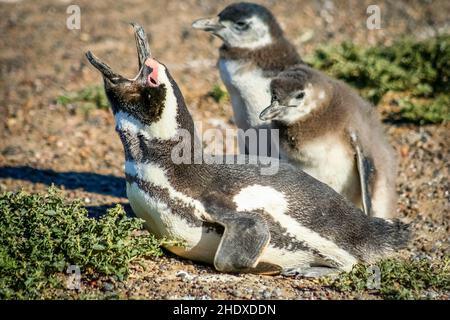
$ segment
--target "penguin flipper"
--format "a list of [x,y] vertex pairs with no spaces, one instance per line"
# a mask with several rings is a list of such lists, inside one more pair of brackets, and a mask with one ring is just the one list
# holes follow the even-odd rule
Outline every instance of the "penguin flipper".
[[227,272],[275,273],[280,272],[275,265],[267,266],[262,263],[258,264],[258,261],[270,240],[270,236],[269,227],[261,217],[254,213],[248,212],[223,211],[219,214],[215,209],[209,212],[213,221],[224,226],[224,231],[214,259],[214,266],[218,271]]
[[361,192],[363,208],[364,213],[369,216],[373,216],[371,196],[371,191],[373,183],[373,180],[375,169],[372,159],[365,154],[356,132],[350,132],[351,141],[356,155],[356,162],[360,180]]

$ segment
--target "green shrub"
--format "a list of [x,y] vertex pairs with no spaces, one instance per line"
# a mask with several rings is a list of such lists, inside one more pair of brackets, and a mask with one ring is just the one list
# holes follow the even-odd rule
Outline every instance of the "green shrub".
[[445,122],[450,121],[450,95],[441,94],[431,101],[421,102],[414,102],[407,98],[398,100],[401,108],[398,113],[391,116],[395,120],[406,120],[410,122],[415,122],[420,124]]
[[388,259],[380,261],[375,265],[379,268],[381,277],[380,287],[377,289],[368,289],[367,284],[373,275],[369,266],[359,264],[355,266],[351,272],[342,274],[335,279],[330,278],[326,278],[322,280],[324,284],[331,286],[335,290],[343,292],[359,292],[370,291],[373,293],[378,294],[385,299],[417,299],[430,298],[427,293],[429,290],[450,292],[450,256],[447,256],[440,261],[434,262],[424,259],[418,260],[404,260]]
[[221,86],[217,84],[215,84],[209,94],[215,101],[219,103],[227,99],[228,99],[228,95],[227,91],[223,90]]
[[23,192],[7,192],[0,195],[0,299],[26,299],[40,298],[44,289],[53,288],[62,288],[63,284],[57,274],[65,273],[69,265],[78,265],[84,279],[101,276],[114,276],[121,280],[128,274],[130,262],[140,257],[161,255],[161,241],[148,233],[138,232],[142,227],[142,220],[128,217],[120,205],[110,210],[100,219],[89,218],[86,210],[79,201],[67,202],[57,189],[50,187],[47,194],[30,194]]
[[[377,46],[366,48],[359,47],[349,42],[345,42],[337,46],[328,46],[317,49],[308,62],[313,66],[324,71],[328,74],[343,80],[359,90],[362,95],[373,103],[378,104],[387,92],[401,92],[408,98],[424,98],[429,99],[430,103],[409,104],[404,106],[400,111],[398,116],[410,121],[424,123],[432,123],[448,121],[449,117],[449,109],[448,102],[450,95],[450,35],[442,35],[419,42],[408,39],[404,39],[396,42],[390,46]],[[431,102],[437,98],[438,102]]]
[[60,96],[56,99],[57,103],[65,106],[69,104],[76,104],[83,110],[88,111],[96,108],[99,109],[109,109],[109,103],[105,94],[104,90],[102,86],[90,86],[76,92],[68,92]]

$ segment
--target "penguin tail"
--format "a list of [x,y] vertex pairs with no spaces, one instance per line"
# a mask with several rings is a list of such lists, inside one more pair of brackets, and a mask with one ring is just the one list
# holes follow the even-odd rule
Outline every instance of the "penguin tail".
[[398,250],[407,247],[411,239],[411,229],[410,225],[403,222],[398,219],[389,220],[380,218],[372,218],[370,222],[370,228],[372,232],[372,240],[368,243],[370,251],[376,255],[382,257],[390,255],[394,253]]

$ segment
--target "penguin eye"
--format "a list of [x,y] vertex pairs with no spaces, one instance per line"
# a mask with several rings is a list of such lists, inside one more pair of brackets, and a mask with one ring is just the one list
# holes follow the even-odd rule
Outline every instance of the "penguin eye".
[[249,27],[248,23],[244,21],[239,21],[235,23],[236,29],[241,30],[239,31],[244,31],[248,29]]
[[301,92],[297,94],[295,98],[298,100],[300,100],[304,98],[305,94],[304,92]]

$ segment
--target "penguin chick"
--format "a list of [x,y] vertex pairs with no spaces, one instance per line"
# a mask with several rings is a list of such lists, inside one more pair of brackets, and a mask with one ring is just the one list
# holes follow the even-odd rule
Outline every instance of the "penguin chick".
[[241,2],[229,5],[214,18],[199,19],[191,25],[195,28],[209,32],[221,39],[223,43],[219,51],[220,55],[218,63],[221,78],[225,85],[229,94],[237,127],[243,130],[251,128],[264,129],[268,128],[269,121],[263,121],[258,118],[259,114],[270,102],[270,82],[273,77],[290,66],[303,63],[295,48],[285,37],[279,24],[271,12],[263,6],[252,3]]
[[386,140],[380,121],[372,106],[361,98],[356,92],[343,82],[329,78],[324,74],[305,65],[297,65],[279,74],[271,83],[272,104],[259,115],[262,120],[272,120],[272,127],[280,130],[280,147],[282,156],[314,177],[330,186],[358,206],[362,206],[366,214],[387,219],[395,214],[396,195],[395,184],[397,165],[393,150]]
[[[115,118],[116,128],[124,147],[127,196],[135,215],[145,220],[145,227],[158,236],[178,239],[184,242],[184,246],[165,246],[168,250],[182,257],[213,264],[217,270],[224,272],[276,273],[298,271],[302,274],[322,275],[332,271],[349,270],[359,261],[369,262],[393,252],[407,243],[409,234],[407,227],[399,221],[388,221],[367,216],[331,188],[287,163],[280,163],[277,172],[271,175],[261,175],[261,165],[246,161],[227,161],[208,163],[195,161],[200,152],[194,152],[195,142],[199,142],[192,119],[180,90],[166,66],[151,56],[146,36],[141,26],[134,25],[138,56],[139,74],[132,79],[128,79],[115,72],[106,64],[89,52],[87,57],[91,64],[103,75],[105,90]],[[184,161],[178,161],[180,152]]]

